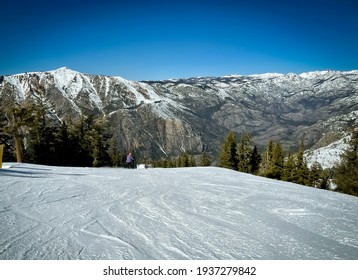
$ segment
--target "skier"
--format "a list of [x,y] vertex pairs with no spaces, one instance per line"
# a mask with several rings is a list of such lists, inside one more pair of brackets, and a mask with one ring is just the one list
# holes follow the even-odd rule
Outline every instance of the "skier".
[[131,151],[127,156],[126,160],[126,164],[127,168],[134,169],[135,160],[134,157],[133,158]]

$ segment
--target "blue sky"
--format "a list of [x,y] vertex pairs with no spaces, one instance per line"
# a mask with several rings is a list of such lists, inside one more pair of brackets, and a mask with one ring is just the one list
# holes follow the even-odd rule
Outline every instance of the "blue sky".
[[260,0],[234,1],[227,0],[213,1],[182,0],[178,1],[123,1],[63,0],[59,1],[39,0],[24,1],[12,0],[2,4],[0,11],[1,36],[0,47],[0,73],[5,75],[26,72],[52,70],[64,66],[84,73],[120,76],[133,80],[156,80],[202,76],[216,76],[234,74],[255,74],[271,72],[286,73],[297,73],[319,70],[349,70],[358,69],[358,2],[353,0],[267,1]]

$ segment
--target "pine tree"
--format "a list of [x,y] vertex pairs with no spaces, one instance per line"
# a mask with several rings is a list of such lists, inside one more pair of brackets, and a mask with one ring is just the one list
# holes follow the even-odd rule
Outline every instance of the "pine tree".
[[166,159],[162,160],[162,167],[165,168],[170,168],[171,167],[170,160],[169,161],[166,157]]
[[309,175],[309,180],[310,184],[312,187],[321,188],[322,179],[323,171],[321,164],[316,161],[311,165]]
[[71,137],[67,121],[63,120],[60,126],[56,135],[57,141],[56,151],[57,155],[57,164],[61,166],[72,166],[76,165],[74,162],[75,150],[76,144],[71,141]]
[[210,166],[211,164],[211,159],[209,154],[204,151],[201,155],[200,162],[200,166]]
[[330,189],[330,172],[327,170],[323,170],[321,174],[321,178],[320,183],[318,187],[321,189]]
[[188,153],[185,152],[183,153],[179,156],[180,161],[179,159],[179,167],[189,167],[190,165],[189,157]]
[[75,149],[74,149],[74,156],[73,156],[77,166],[92,166],[93,160],[91,156],[91,145],[90,138],[88,135],[88,131],[92,125],[93,117],[86,118],[82,115],[80,120],[75,121],[71,127],[71,141],[74,145]]
[[341,161],[335,168],[335,176],[334,181],[337,186],[337,191],[353,195],[358,196],[358,129],[352,130],[352,132],[348,147],[341,155]]
[[282,180],[290,182],[293,182],[294,178],[295,160],[294,156],[289,152],[287,157],[284,162],[283,174],[282,175]]
[[270,173],[268,177],[276,179],[281,180],[283,174],[284,166],[284,152],[282,146],[279,142],[278,142],[274,144],[272,154],[272,167],[270,171]]
[[320,163],[316,162],[315,162],[311,165],[309,173],[309,184],[310,186],[322,189],[329,189],[330,185],[329,178],[329,172],[323,169]]
[[177,162],[175,157],[172,157],[170,160],[170,166],[173,168],[177,167]]
[[259,153],[256,145],[255,145],[252,151],[251,156],[251,164],[250,162],[251,168],[251,172],[252,174],[256,174],[258,173],[261,161],[261,157]]
[[27,115],[28,119],[26,125],[26,148],[24,151],[27,156],[27,160],[30,160],[35,163],[48,164],[54,164],[56,161],[56,153],[55,149],[56,145],[56,139],[55,135],[57,131],[59,122],[56,118],[50,118],[50,114],[51,106],[46,101],[45,91],[44,86],[38,85],[37,88],[33,87],[31,88],[33,93],[33,99],[29,99],[24,101],[20,106],[26,106]]
[[108,154],[108,139],[110,139],[111,135],[107,133],[107,126],[108,124],[104,117],[95,118],[94,116],[90,116],[86,117],[82,116],[80,120],[74,123],[71,127],[70,133],[71,137],[71,141],[76,147],[74,154],[76,166],[97,166],[110,165],[111,160]]
[[260,175],[263,176],[270,178],[281,180],[284,172],[284,152],[281,144],[278,141],[277,143],[270,139],[267,145],[263,154],[263,160],[262,160],[259,172]]
[[56,138],[58,133],[58,128],[54,126],[47,126],[45,127],[39,126],[40,129],[37,128],[35,133],[34,131],[32,135],[34,137],[36,137],[31,139],[32,155],[32,162],[39,164],[58,165],[58,154],[57,150],[58,144],[58,139]]
[[8,135],[12,135],[14,140],[15,146],[15,150],[16,158],[17,162],[22,162],[23,158],[23,140],[28,131],[30,126],[34,123],[35,115],[34,104],[31,100],[27,100],[20,103],[14,102],[9,104],[3,111],[5,118],[2,118],[1,132]]
[[181,156],[179,156],[181,155],[177,156],[175,166],[177,167],[181,167]]
[[303,140],[301,140],[296,157],[294,172],[293,178],[293,182],[299,184],[305,185],[309,185],[309,170],[307,166],[307,164],[304,158],[304,144]]
[[190,154],[189,157],[189,166],[192,167],[196,167],[196,161],[194,155]]
[[109,140],[109,144],[108,153],[110,158],[111,166],[116,167],[120,167],[122,164],[122,155],[119,149],[119,147],[118,140],[113,137]]
[[153,168],[159,168],[163,167],[163,160],[161,159],[155,159],[157,160],[152,160],[151,163]]
[[269,140],[268,144],[266,146],[262,156],[262,160],[260,165],[259,174],[261,176],[267,177],[271,174],[273,167],[273,160],[272,162],[273,154],[273,148],[274,144],[273,140]]
[[91,166],[91,160],[88,151],[85,150],[82,143],[84,135],[83,122],[82,120],[78,120],[73,122],[70,118],[69,120],[64,121],[61,127],[59,136],[60,142],[60,150],[63,151],[62,159],[65,163],[65,165],[72,166]]
[[250,173],[252,169],[251,162],[252,149],[251,148],[252,144],[252,140],[250,135],[248,134],[244,134],[241,138],[239,143],[237,146],[237,151],[236,156],[238,163],[238,168],[237,166],[238,171],[248,173]]
[[45,93],[45,89],[40,85],[37,90],[36,97],[32,108],[34,116],[33,123],[30,128],[31,137],[29,146],[33,147],[32,148],[33,156],[32,158],[35,163],[55,165],[58,164],[58,155],[56,150],[58,145],[57,134],[59,130],[59,121],[51,118],[49,113],[53,108],[46,102]]
[[236,148],[237,146],[237,138],[234,132],[230,131],[226,137],[224,142],[221,147],[221,150],[219,156],[219,167],[223,167],[225,168],[237,170]]
[[98,166],[109,165],[110,159],[107,152],[108,148],[108,144],[107,142],[110,137],[106,131],[108,124],[107,120],[103,117],[96,117],[93,121],[87,132],[87,137],[89,138],[90,146],[90,154],[92,158],[92,166]]

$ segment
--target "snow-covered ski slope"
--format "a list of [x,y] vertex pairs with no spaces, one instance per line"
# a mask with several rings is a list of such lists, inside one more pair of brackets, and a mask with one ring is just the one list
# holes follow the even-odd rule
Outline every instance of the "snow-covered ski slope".
[[358,259],[358,198],[334,192],[316,189],[254,176],[225,169],[210,167],[167,169],[144,169],[132,170],[109,168],[79,168],[57,167],[23,164],[12,164],[11,168],[0,169],[0,259],[284,259]]

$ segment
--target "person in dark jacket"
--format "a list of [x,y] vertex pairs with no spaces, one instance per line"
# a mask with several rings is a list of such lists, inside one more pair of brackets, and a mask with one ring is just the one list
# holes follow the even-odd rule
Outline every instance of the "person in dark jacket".
[[135,160],[132,154],[133,153],[129,153],[127,156],[126,160],[126,164],[127,168],[134,169],[135,165]]

